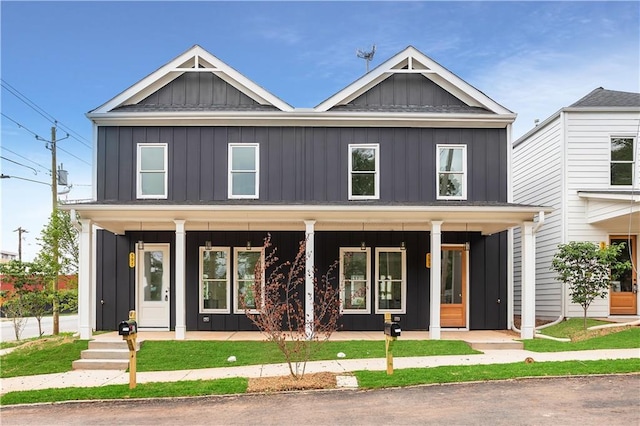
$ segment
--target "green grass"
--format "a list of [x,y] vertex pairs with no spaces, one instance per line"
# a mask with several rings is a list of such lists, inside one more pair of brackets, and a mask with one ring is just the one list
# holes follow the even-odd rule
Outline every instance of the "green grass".
[[[582,318],[571,318],[554,325],[540,330],[541,333],[549,336],[561,338],[564,337],[569,338],[586,333],[584,332],[584,323]],[[587,328],[590,327],[599,325],[610,324],[607,322],[589,318],[587,318]]]
[[524,349],[536,352],[547,352],[574,351],[598,349],[621,349],[640,348],[640,327],[634,327],[604,335],[584,340],[568,342],[561,342],[543,339],[524,340]]
[[2,367],[0,371],[0,377],[5,378],[20,376],[44,374],[63,372],[71,370],[71,365],[74,360],[80,359],[80,352],[88,348],[88,340],[78,340],[66,335],[62,335],[55,337],[38,339],[22,345],[11,352],[1,357],[0,360]]
[[[161,371],[209,368],[279,363],[285,362],[284,357],[274,343],[253,341],[146,341],[138,354],[137,371]],[[385,341],[330,341],[319,344],[310,360],[326,360],[335,359],[338,352],[346,353],[346,359],[375,358],[385,358]],[[459,341],[396,341],[393,347],[393,355],[397,357],[447,355],[462,355],[480,353],[471,349],[466,343]],[[233,363],[226,362],[230,355],[236,356],[237,361]]]
[[428,368],[416,368],[395,370],[393,375],[387,375],[385,371],[358,371],[354,373],[357,378],[360,387],[366,389],[375,389],[389,387],[396,387],[427,384],[495,380],[528,377],[624,373],[640,372],[640,358],[625,360],[574,361],[552,362],[536,362],[529,364],[524,363],[460,366],[448,366]]
[[10,392],[0,397],[0,405],[82,400],[113,399],[146,398],[235,394],[246,392],[248,382],[247,378],[226,378],[217,380],[172,382],[162,383],[148,383],[138,384],[135,389],[129,389],[129,385],[111,385],[99,387],[83,388],[75,387],[71,388],[49,389],[26,391]]

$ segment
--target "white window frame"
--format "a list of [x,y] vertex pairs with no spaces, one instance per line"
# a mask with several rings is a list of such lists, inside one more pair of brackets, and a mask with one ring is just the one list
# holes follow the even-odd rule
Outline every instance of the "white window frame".
[[[231,305],[231,299],[230,295],[231,289],[231,264],[230,247],[212,247],[209,250],[204,247],[199,247],[199,303],[200,313],[224,313],[229,314],[231,311],[230,307]],[[207,251],[212,251],[225,252],[227,260],[226,267],[226,301],[227,308],[222,309],[204,308],[203,287],[204,287],[203,268],[203,253]],[[207,279],[213,282],[222,280]]]
[[[246,312],[239,305],[240,301],[239,292],[239,279],[237,275],[238,273],[238,258],[240,252],[260,252],[260,261],[263,266],[264,264],[264,251],[262,247],[248,249],[245,247],[235,247],[234,250],[233,272],[234,292],[234,298],[233,312],[236,314],[243,314]],[[262,293],[264,296],[265,286],[265,273],[263,270],[261,283]],[[255,309],[249,309],[248,312],[254,314],[260,314],[260,309]]]
[[[339,252],[340,256],[340,311],[344,314],[370,314],[371,310],[371,251],[369,247],[364,250],[359,247],[341,247]],[[345,292],[345,287],[344,283],[345,279],[344,274],[344,255],[349,252],[366,253],[366,280],[363,280],[366,282],[365,309],[350,309],[344,308]]]
[[[398,247],[381,247],[375,249],[375,295],[374,299],[375,305],[375,314],[384,313],[389,313],[406,314],[406,295],[407,287],[406,276],[407,272],[406,263],[406,251]],[[402,270],[401,289],[401,309],[379,309],[379,286],[380,282],[379,263],[379,253],[396,252],[401,253]],[[399,281],[394,279],[393,281]]]
[[[379,144],[348,144],[348,200],[363,200],[380,199],[380,149]],[[352,160],[352,154],[354,149],[373,149],[375,152],[375,170],[373,171],[374,177],[374,195],[353,195],[352,180],[354,174]],[[357,174],[361,173],[364,174],[369,174],[372,172],[354,172]]]
[[[635,185],[637,173],[636,172],[636,165],[635,161],[637,150],[637,138],[632,135],[611,135],[608,140],[609,160],[609,186],[613,188],[630,188]],[[632,139],[633,146],[632,151],[632,158],[630,161],[626,161],[612,160],[611,156],[612,152],[612,139]],[[632,169],[631,184],[619,185],[613,184],[611,180],[611,164],[631,164]]]
[[[168,151],[166,143],[137,143],[137,168],[136,172],[137,188],[136,195],[138,199],[166,199],[168,195]],[[163,170],[158,170],[144,171],[144,173],[164,173],[164,190],[163,194],[159,195],[156,194],[148,195],[143,194],[142,189],[142,175],[143,171],[141,170],[142,156],[142,151],[146,148],[159,148],[163,148],[164,154],[164,161]]]
[[[467,195],[468,180],[467,177],[467,145],[461,144],[436,144],[436,177],[435,181],[436,193],[436,200],[467,200]],[[444,196],[440,195],[440,177],[441,173],[450,173],[440,171],[440,153],[441,149],[462,149],[462,171],[449,172],[453,174],[458,174],[462,173],[462,194],[459,196]]]
[[[259,143],[228,143],[228,199],[258,199],[259,197],[260,157],[259,150]],[[250,171],[246,170],[232,170],[233,162],[233,149],[239,147],[243,148],[252,147],[255,149],[254,156],[255,154],[255,170]],[[233,182],[232,178],[234,173],[255,173],[255,177],[254,181],[255,189],[254,194],[242,195],[233,195]]]

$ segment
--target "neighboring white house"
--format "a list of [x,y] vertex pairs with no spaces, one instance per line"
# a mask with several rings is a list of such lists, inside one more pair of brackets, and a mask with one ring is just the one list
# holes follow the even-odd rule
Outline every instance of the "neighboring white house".
[[[545,218],[545,223],[536,236],[536,318],[554,319],[560,316],[571,317],[583,315],[582,308],[570,302],[568,292],[555,277],[555,273],[549,269],[558,245],[574,241],[589,241],[608,244],[624,242],[628,245],[624,255],[632,260],[633,270],[613,282],[608,297],[594,301],[588,311],[588,316],[605,317],[612,315],[638,315],[637,270],[640,259],[638,255],[638,236],[640,232],[640,150],[638,146],[640,123],[640,93],[621,92],[597,88],[577,102],[556,112],[513,143],[514,203],[551,206],[555,210]],[[520,289],[520,230],[516,229],[514,236],[514,277],[515,313],[519,311]]]

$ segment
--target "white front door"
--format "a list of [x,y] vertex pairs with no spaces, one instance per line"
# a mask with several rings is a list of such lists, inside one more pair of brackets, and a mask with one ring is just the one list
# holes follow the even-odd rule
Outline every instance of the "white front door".
[[170,325],[170,304],[171,299],[170,288],[170,267],[169,244],[144,244],[144,248],[138,251],[136,272],[137,288],[137,319],[139,328],[155,328],[168,330]]

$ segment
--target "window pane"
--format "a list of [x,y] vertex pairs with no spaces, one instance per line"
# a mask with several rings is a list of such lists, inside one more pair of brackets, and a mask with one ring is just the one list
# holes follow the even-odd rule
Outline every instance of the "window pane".
[[378,296],[378,309],[402,309],[402,281],[394,281],[386,279],[381,279],[378,284],[379,293]]
[[378,266],[380,275],[387,277],[387,279],[402,279],[402,254],[399,252],[379,252],[379,264]]
[[163,251],[145,251],[144,254],[144,301],[162,301],[163,283]]
[[256,195],[255,184],[255,173],[231,173],[232,183],[232,195]]
[[345,279],[350,280],[367,280],[367,251],[362,251],[358,252],[354,251],[355,252],[346,252],[344,255],[344,271]]
[[462,149],[458,148],[440,148],[439,171],[450,171],[463,172],[463,166],[462,161],[463,153]]
[[441,304],[458,304],[462,303],[462,254],[460,251],[450,250],[442,250],[441,279]]
[[611,161],[633,161],[633,138],[611,138]]
[[209,251],[205,250],[203,253],[203,279],[221,279],[226,280],[227,276],[227,256],[225,251]]
[[633,167],[633,163],[611,163],[611,185],[632,185]]
[[371,148],[352,148],[352,171],[375,171],[375,149]]
[[440,173],[439,178],[439,196],[463,196],[462,188],[463,174],[445,173]]
[[203,281],[203,305],[204,309],[227,309],[227,281]]
[[255,159],[255,147],[251,146],[243,147],[234,146],[236,147],[232,147],[232,170],[237,171],[245,170],[250,171],[256,170]]
[[357,281],[345,280],[344,285],[344,296],[343,305],[344,309],[366,309],[366,304],[367,290],[366,281]]
[[165,151],[164,147],[142,147],[140,151],[141,159],[141,171],[164,171],[164,155]]
[[259,251],[255,251],[251,252],[247,251],[238,252],[237,267],[237,276],[239,280],[249,280],[253,281],[255,277],[255,268],[260,258],[261,252]]
[[352,196],[375,196],[375,175],[373,174],[363,173],[365,174],[352,174]]
[[164,196],[165,192],[165,173],[150,173],[146,172],[140,174],[142,195],[157,195]]

